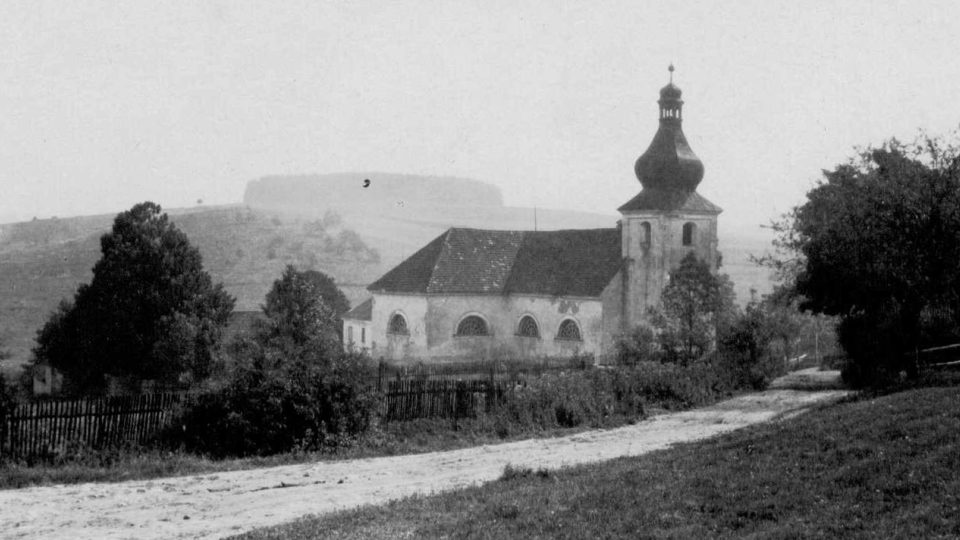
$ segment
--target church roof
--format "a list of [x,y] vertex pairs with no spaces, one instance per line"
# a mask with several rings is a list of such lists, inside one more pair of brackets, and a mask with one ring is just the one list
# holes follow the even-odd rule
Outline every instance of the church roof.
[[436,294],[532,294],[556,296],[598,297],[621,267],[621,238],[619,229],[595,229],[548,231],[509,231],[451,228],[373,283],[367,289],[373,292]]
[[347,312],[340,318],[344,319],[368,321],[372,320],[372,298],[368,298],[368,299]]
[[618,209],[620,212],[637,211],[670,211],[698,213],[718,214],[722,212],[721,208],[708,200],[697,192],[690,192],[679,190],[653,189],[645,189]]

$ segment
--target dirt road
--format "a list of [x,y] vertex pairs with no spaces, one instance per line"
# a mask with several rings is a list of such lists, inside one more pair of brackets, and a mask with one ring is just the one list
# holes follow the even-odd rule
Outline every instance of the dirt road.
[[800,413],[814,404],[837,400],[848,392],[836,389],[811,391],[786,389],[796,384],[801,388],[820,387],[836,375],[821,375],[808,370],[779,383],[778,388],[725,401],[703,409],[658,416],[635,425],[609,430],[590,431],[562,438],[530,440],[427,454],[296,465],[146,481],[42,487],[0,491],[0,538],[64,538],[117,539],[218,538],[264,526],[286,522],[302,516],[386,501],[414,494],[447,490],[497,479],[506,465],[555,468],[641,454],[679,443],[698,440],[754,424]]

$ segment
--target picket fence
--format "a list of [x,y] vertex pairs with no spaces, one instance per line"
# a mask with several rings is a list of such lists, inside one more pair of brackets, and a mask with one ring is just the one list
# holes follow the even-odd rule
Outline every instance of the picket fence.
[[[16,459],[57,455],[75,449],[101,449],[123,445],[147,443],[170,423],[177,404],[186,396],[179,392],[73,400],[52,400],[18,404],[4,416],[0,416],[0,455]],[[421,418],[467,418],[492,409],[504,402],[517,381],[500,379],[466,380],[434,380],[396,379],[380,382],[379,389],[383,397],[380,418],[385,422],[411,420]]]
[[409,420],[421,418],[458,418],[475,417],[479,412],[488,411],[502,403],[510,390],[516,383],[511,380],[396,380],[387,382],[383,390],[384,400],[381,418],[385,422]]
[[175,393],[121,396],[92,399],[42,401],[17,405],[4,417],[0,417],[0,454],[14,458],[26,458],[60,453],[69,448],[84,448],[101,449],[128,443],[144,443],[157,434],[170,420],[175,406],[184,395]]

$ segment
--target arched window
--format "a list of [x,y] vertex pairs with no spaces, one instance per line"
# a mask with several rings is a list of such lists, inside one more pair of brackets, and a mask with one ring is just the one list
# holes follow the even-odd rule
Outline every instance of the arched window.
[[522,317],[518,326],[517,335],[523,337],[528,337],[539,338],[540,334],[538,326],[533,317],[527,315]]
[[406,320],[401,314],[397,313],[392,316],[389,322],[387,334],[403,335],[409,335],[409,332]]
[[575,321],[571,319],[565,319],[560,325],[557,334],[556,339],[561,340],[581,341],[582,339],[579,327]]
[[642,247],[649,247],[651,243],[652,237],[652,230],[650,222],[642,222],[640,228],[641,235],[640,239]]
[[470,315],[461,320],[457,327],[456,336],[486,336],[490,335],[486,321],[478,315]]
[[682,245],[687,246],[693,245],[694,241],[696,227],[694,223],[688,222],[683,225],[682,240]]

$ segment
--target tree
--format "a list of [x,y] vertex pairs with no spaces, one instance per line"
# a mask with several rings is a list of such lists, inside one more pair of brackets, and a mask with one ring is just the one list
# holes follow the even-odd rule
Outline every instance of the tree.
[[145,201],[116,216],[111,231],[101,238],[102,258],[94,265],[91,283],[80,285],[72,301],[64,300],[38,333],[33,361],[49,364],[64,373],[66,386],[76,392],[97,392],[105,387],[105,374],[131,380],[156,380],[167,383],[201,379],[209,375],[224,327],[235,302],[203,269],[200,253],[170,221],[159,205]]
[[924,136],[918,144],[906,145],[893,139],[877,149],[867,149],[849,162],[824,173],[824,179],[808,193],[806,202],[794,209],[780,229],[780,243],[800,256],[794,291],[804,299],[800,307],[840,318],[838,332],[841,343],[853,363],[847,377],[853,382],[867,382],[906,370],[909,375],[917,375],[916,349],[960,339],[960,213],[960,153],[955,145]]
[[736,309],[732,284],[727,276],[712,274],[708,264],[691,252],[682,259],[679,266],[671,271],[668,285],[662,291],[660,308],[652,311],[651,320],[657,332],[665,360],[685,364],[698,359],[711,349],[718,335],[734,321]]
[[[371,384],[369,359],[361,355],[345,353],[340,342],[337,309],[344,311],[349,307],[344,296],[328,277],[314,271],[300,272],[289,265],[267,294],[263,310],[265,319],[250,338],[242,338],[231,347],[235,361],[223,380],[190,399],[178,424],[183,428],[172,435],[189,448],[220,456],[276,453],[294,448],[313,449],[341,442],[368,429],[376,409],[377,395]],[[337,304],[340,308],[331,308],[328,302]]]
[[312,342],[314,346],[326,348],[339,345],[342,323],[341,316],[350,309],[349,301],[331,278],[315,270],[297,271],[292,265],[288,265],[280,279],[276,280],[266,297],[265,303],[262,307],[267,323],[260,331],[260,341],[265,344],[271,340],[287,340],[291,345],[302,346]]

